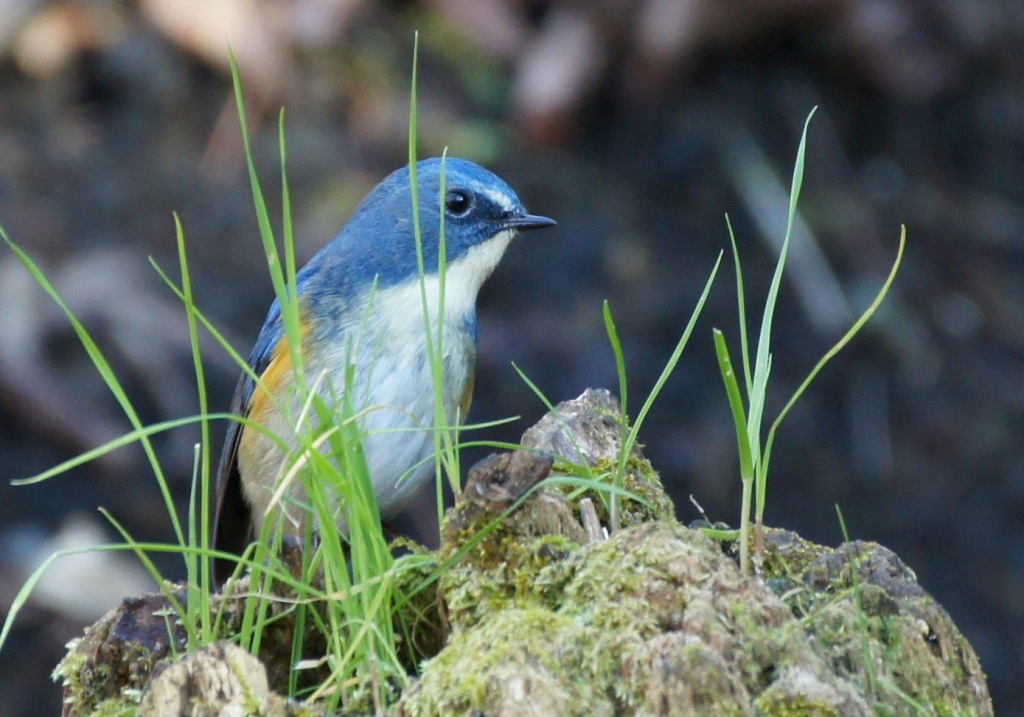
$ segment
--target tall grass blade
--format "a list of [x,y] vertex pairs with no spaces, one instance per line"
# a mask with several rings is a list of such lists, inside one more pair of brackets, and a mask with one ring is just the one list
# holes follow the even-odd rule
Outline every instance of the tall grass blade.
[[110,365],[86,328],[66,304],[40,269],[24,251],[10,239],[4,230],[0,227],[0,235],[32,275],[36,281],[61,309],[71,324],[79,340],[93,364],[124,413],[138,438],[156,478],[177,540],[180,546],[186,544],[185,535],[176,511],[173,499],[154,448],[149,440],[149,434],[145,431],[141,420]]
[[822,356],[784,406],[770,428],[766,442],[763,459],[764,467],[758,478],[756,510],[758,520],[762,520],[765,502],[767,473],[776,431],[795,404],[824,367],[834,357],[851,341],[878,309],[893,284],[902,261],[906,240],[906,226],[901,228],[900,240],[896,257],[888,275],[882,286],[872,302],[840,340]]
[[195,524],[197,502],[195,493],[196,479],[193,471],[193,494],[190,500],[189,531],[189,545],[198,545],[201,549],[196,566],[196,560],[186,559],[189,590],[188,608],[202,631],[210,628],[211,609],[210,594],[212,588],[211,571],[211,562],[208,556],[211,532],[210,517],[211,475],[210,449],[211,441],[204,365],[202,359],[191,278],[187,255],[184,231],[179,217],[175,212],[174,218],[178,256],[182,281],[181,288],[184,302],[196,383],[200,430],[200,441],[197,447],[196,466],[198,473],[198,525]]
[[733,257],[736,282],[742,366],[748,403],[751,399],[753,388],[746,317],[745,292],[742,269],[736,240],[730,217],[727,213],[725,217]]
[[624,467],[635,444],[642,426],[647,415],[668,379],[674,371],[688,342],[697,321],[703,309],[721,263],[722,253],[720,252],[687,324],[670,357],[633,422],[626,443],[623,447],[620,470]]
[[[620,444],[623,448],[624,456],[627,436],[628,414],[628,392],[625,361],[622,347],[610,309],[609,302],[605,299],[602,309],[604,322],[615,360],[618,377],[620,398]],[[619,504],[618,496],[613,492],[610,501],[609,516],[610,528],[612,532],[617,532],[620,527]],[[621,489],[624,478],[624,469],[615,473],[614,487]]]

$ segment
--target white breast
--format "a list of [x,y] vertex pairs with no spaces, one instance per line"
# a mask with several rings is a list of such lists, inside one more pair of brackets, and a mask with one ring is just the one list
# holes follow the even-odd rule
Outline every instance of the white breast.
[[[340,340],[308,347],[305,353],[307,384],[320,386],[321,396],[341,395],[350,361],[354,368],[352,401],[357,412],[366,411],[360,424],[364,434],[364,452],[382,516],[388,518],[404,509],[423,483],[433,477],[435,390],[427,344],[428,325],[424,317],[424,295],[434,352],[438,352],[438,323],[441,307],[441,283],[437,274],[375,291],[368,308],[351,317]],[[472,380],[475,360],[475,343],[469,328],[475,323],[475,304],[479,288],[501,258],[514,232],[504,232],[471,250],[447,267],[440,344],[444,365],[444,409],[449,424],[462,420],[458,408]],[[268,439],[263,464],[267,473],[278,474],[286,461]],[[270,491],[263,497],[246,489],[255,513],[266,509]],[[289,431],[279,415],[272,422],[276,431]],[[304,501],[303,491],[296,489],[291,496]],[[293,403],[293,415],[301,409],[297,401]],[[298,442],[286,439],[294,447]]]

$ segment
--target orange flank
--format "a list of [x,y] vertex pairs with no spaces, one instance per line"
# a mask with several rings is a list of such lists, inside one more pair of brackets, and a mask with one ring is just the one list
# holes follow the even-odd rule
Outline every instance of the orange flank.
[[258,423],[265,423],[274,408],[276,398],[281,396],[280,390],[285,387],[292,374],[293,364],[291,354],[287,347],[286,337],[282,337],[274,349],[271,360],[261,377],[261,381],[255,386],[247,414],[248,418]]
[[[275,402],[284,397],[283,391],[292,383],[293,371],[292,354],[288,347],[286,334],[281,337],[272,352],[271,360],[261,375],[261,380],[255,387],[246,414],[249,419],[265,425],[275,408]],[[301,339],[304,344],[310,329],[304,311],[301,320]]]

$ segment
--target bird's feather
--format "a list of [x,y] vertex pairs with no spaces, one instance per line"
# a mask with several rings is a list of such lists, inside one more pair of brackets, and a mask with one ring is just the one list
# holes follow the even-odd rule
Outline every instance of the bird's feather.
[[[244,497],[238,465],[238,453],[243,427],[241,422],[233,421],[229,424],[217,476],[218,499],[214,521],[213,544],[218,550],[239,555],[253,539],[250,507]],[[248,361],[253,374],[265,381],[268,368],[275,363],[275,356],[287,355],[284,330],[278,303],[274,301]],[[250,372],[243,372],[233,396],[231,413],[248,419],[252,410],[252,401],[257,385]],[[234,562],[219,559],[214,561],[214,579],[221,583],[234,571]],[[265,397],[266,393],[261,390],[260,395]]]

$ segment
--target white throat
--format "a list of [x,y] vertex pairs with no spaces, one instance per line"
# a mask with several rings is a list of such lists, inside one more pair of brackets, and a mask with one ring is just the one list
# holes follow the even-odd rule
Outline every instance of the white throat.
[[[461,323],[474,311],[478,293],[482,285],[498,264],[514,235],[516,230],[505,230],[486,241],[470,248],[460,258],[447,264],[444,279],[444,323],[456,322]],[[378,292],[374,302],[375,312],[392,320],[405,316],[418,322],[421,332],[423,324],[421,282],[418,276],[397,285]],[[435,321],[440,309],[441,277],[434,271],[435,267],[427,267],[429,273],[422,279],[422,288],[426,296],[426,303],[431,322]]]

